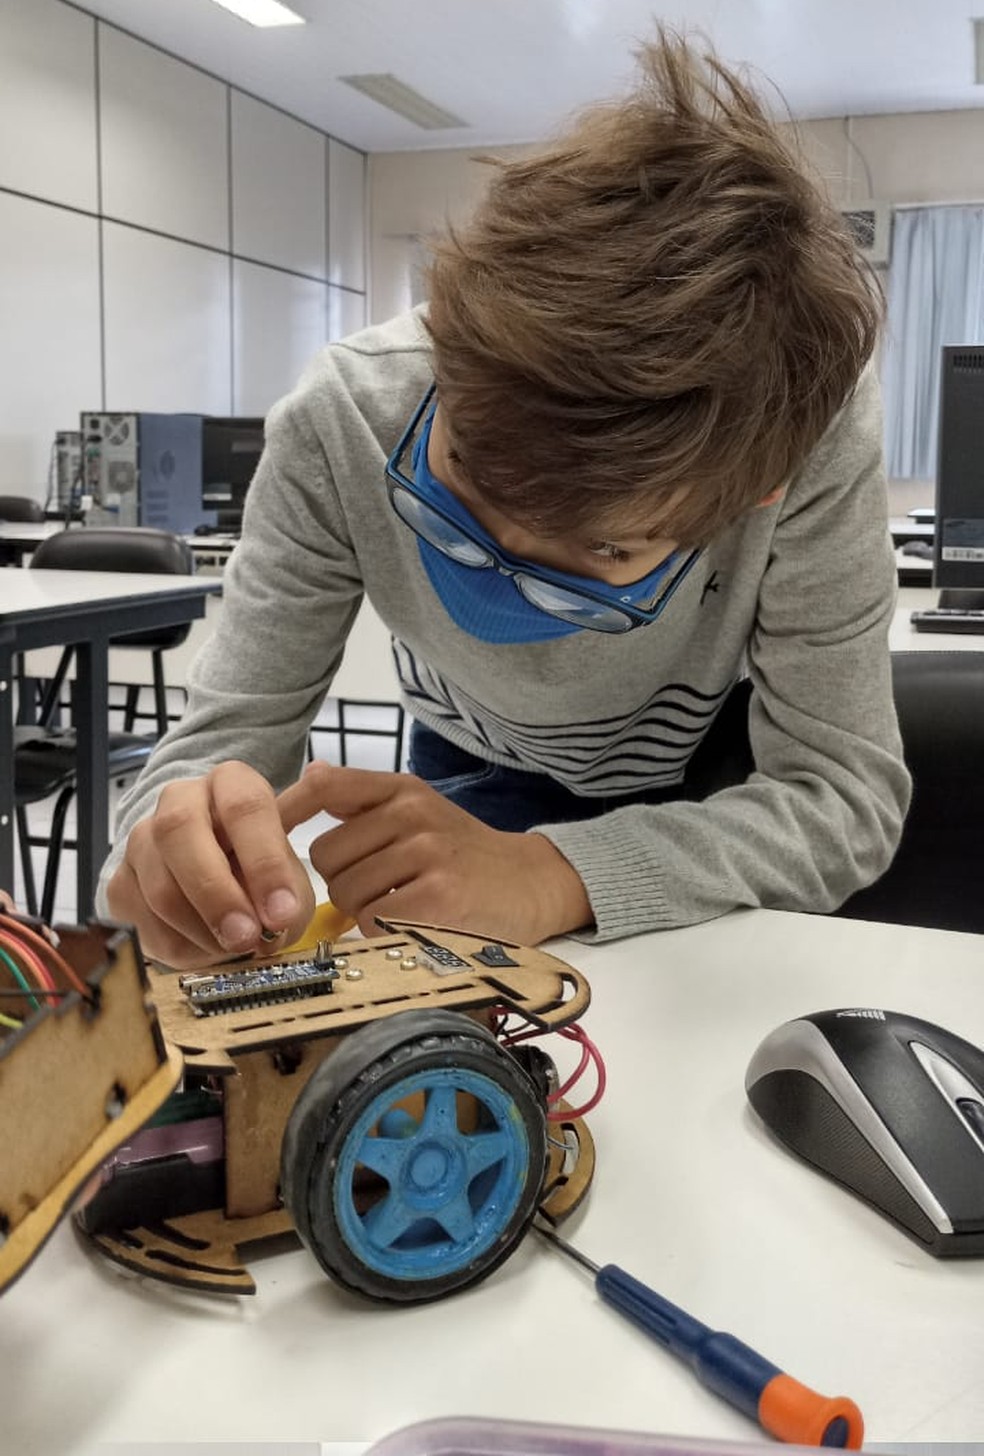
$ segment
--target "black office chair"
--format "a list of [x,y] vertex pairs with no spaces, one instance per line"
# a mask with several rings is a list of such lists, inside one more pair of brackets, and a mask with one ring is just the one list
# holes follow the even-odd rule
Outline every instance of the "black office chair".
[[[0,524],[10,523],[19,524],[36,524],[45,520],[44,508],[33,498],[5,495],[0,495]],[[18,566],[26,549],[24,543],[13,543],[0,540],[0,567]]]
[[36,524],[45,520],[45,514],[43,506],[33,498],[9,495],[0,495],[0,521],[11,523],[21,523]]
[[[890,867],[874,884],[854,894],[835,914],[846,917],[984,934],[984,638],[980,650],[899,652],[892,655],[893,689],[906,761],[913,777],[913,798],[897,852]],[[689,797],[700,799],[717,790],[743,781],[754,767],[748,736],[749,682],[737,684],[689,765],[686,782]]]
[[[403,765],[406,719],[402,703],[377,700],[334,699],[328,698],[322,708],[330,704],[334,709],[335,723],[316,721],[310,726],[307,742],[307,761],[312,762],[316,759],[315,744],[316,735],[324,734],[337,736],[339,761],[342,766],[348,765],[348,740],[350,736],[357,739],[383,737],[393,742],[393,770],[398,773]],[[376,713],[380,710],[392,716],[392,726],[368,726],[363,723],[353,723],[346,715],[349,708],[361,710],[364,718],[367,710]]]
[[[187,541],[167,531],[137,527],[110,527],[106,528],[78,528],[58,532],[40,544],[31,558],[31,566],[39,568],[139,572],[162,574],[193,574],[195,569],[194,553]],[[112,646],[151,650],[156,731],[162,737],[169,725],[166,688],[162,653],[184,643],[190,630],[190,622],[135,635],[114,637]],[[52,701],[43,703],[38,716],[49,721],[69,667],[73,649],[69,648],[63,654],[47,694]],[[124,710],[124,731],[131,732],[137,719],[149,716],[138,710],[139,684],[128,684]]]
[[[75,730],[56,726],[63,683],[70,667],[74,647],[64,650],[53,678],[47,685],[33,723],[17,726],[15,741],[15,809],[24,880],[24,897],[28,912],[51,920],[62,850],[76,845],[65,837],[65,819],[76,789]],[[80,528],[59,532],[42,543],[32,557],[31,568],[140,572],[163,574],[192,574],[195,561],[187,542],[169,532],[145,528]],[[148,650],[152,653],[157,733],[145,736],[132,733],[132,722],[109,736],[109,767],[111,779],[121,782],[135,775],[148,758],[158,736],[167,731],[168,721],[163,653],[183,643],[190,629],[190,622],[140,633],[123,633],[112,639],[112,646]],[[31,834],[26,809],[51,797],[56,796],[49,836]],[[48,847],[44,879],[39,906],[31,854],[32,847]]]
[[984,639],[981,651],[911,651],[892,654],[893,685],[906,761],[913,776],[913,798],[898,851],[890,867],[876,883],[852,896],[837,913],[846,917],[980,933],[984,933]]

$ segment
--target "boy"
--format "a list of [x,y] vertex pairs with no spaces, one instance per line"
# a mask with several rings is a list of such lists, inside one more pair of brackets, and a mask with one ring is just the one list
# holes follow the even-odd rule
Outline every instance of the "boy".
[[[255,950],[264,938],[299,933],[312,909],[312,891],[285,833],[323,808],[340,822],[310,848],[334,902],[371,933],[375,914],[449,924],[527,943],[570,931],[604,938],[698,921],[743,904],[828,912],[889,864],[909,796],[892,702],[886,633],[895,598],[875,384],[869,364],[879,307],[848,237],[749,89],[714,60],[663,33],[642,54],[644,77],[634,96],[589,114],[540,156],[500,167],[474,221],[435,248],[427,309],[327,348],[268,419],[266,450],[248,499],[242,540],[227,571],[221,624],[195,666],[189,707],[122,806],[117,846],[105,875],[105,902],[113,915],[136,924],[149,954],[181,967]],[[412,714],[410,776],[315,766],[296,783],[308,725],[332,678],[363,591],[392,632],[404,699]],[[755,770],[700,800],[687,766],[741,677],[751,681],[748,731]]]

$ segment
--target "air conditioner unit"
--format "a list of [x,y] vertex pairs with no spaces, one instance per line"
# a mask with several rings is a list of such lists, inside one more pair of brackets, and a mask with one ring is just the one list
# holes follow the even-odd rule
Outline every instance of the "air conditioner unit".
[[842,206],[840,213],[860,253],[873,267],[888,265],[891,250],[892,208],[887,202],[865,201]]

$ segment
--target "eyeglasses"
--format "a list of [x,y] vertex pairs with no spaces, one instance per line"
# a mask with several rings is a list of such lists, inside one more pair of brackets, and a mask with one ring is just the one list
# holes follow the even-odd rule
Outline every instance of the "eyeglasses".
[[400,520],[418,536],[454,562],[478,570],[489,569],[509,578],[525,600],[539,610],[583,629],[619,634],[651,623],[659,617],[700,556],[699,548],[682,555],[679,565],[661,578],[655,598],[646,605],[616,602],[586,587],[575,586],[548,568],[534,566],[512,558],[423,497],[412,476],[401,468],[431,405],[435,391],[433,384],[426,392],[385,466],[390,503]]

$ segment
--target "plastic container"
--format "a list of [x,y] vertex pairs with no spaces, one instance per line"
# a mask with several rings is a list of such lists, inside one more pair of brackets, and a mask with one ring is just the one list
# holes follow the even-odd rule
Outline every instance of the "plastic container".
[[[371,1445],[365,1456],[768,1456],[775,1456],[775,1442],[725,1442],[703,1439],[493,1419],[443,1418],[407,1426]],[[785,1446],[786,1450],[806,1450],[815,1448]]]

